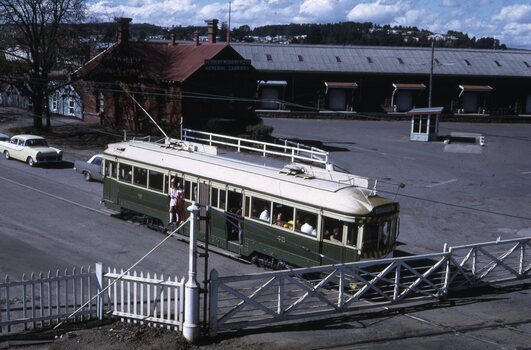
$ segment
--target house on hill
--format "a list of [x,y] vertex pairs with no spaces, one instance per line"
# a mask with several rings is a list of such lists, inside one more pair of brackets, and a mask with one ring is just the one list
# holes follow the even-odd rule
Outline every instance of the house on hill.
[[245,59],[229,45],[222,43],[216,43],[217,27],[217,20],[207,21],[209,27],[208,43],[200,42],[198,32],[193,43],[182,44],[175,41],[175,36],[170,43],[144,42],[133,42],[129,40],[129,28],[130,18],[118,18],[118,39],[116,43],[90,60],[73,74],[72,79],[82,96],[85,120],[145,134],[159,134],[157,128],[150,120],[149,115],[168,133],[177,134],[182,120],[185,127],[213,129],[232,128],[246,124],[255,117],[252,101],[256,88],[256,73],[249,60]]

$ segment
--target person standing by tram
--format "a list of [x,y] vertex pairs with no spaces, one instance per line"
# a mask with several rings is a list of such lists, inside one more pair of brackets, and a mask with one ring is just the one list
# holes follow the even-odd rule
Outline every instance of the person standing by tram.
[[174,223],[180,224],[184,221],[183,202],[183,190],[181,184],[177,182],[174,177],[171,181],[171,186],[169,191],[170,203],[169,208],[170,218],[169,223],[170,225]]

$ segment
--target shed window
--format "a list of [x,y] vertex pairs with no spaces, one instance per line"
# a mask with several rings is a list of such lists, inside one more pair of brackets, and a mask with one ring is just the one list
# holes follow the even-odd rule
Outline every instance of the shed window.
[[369,63],[373,63],[373,61],[371,57],[366,57],[368,62]]
[[340,63],[342,62],[340,57],[339,56],[335,56],[337,62]]
[[471,64],[469,60],[466,59],[464,60],[467,65],[470,66],[471,66]]
[[266,57],[267,61],[272,61],[272,57],[271,54],[266,54]]
[[70,97],[69,100],[69,113],[70,115],[74,115],[75,113],[75,102],[74,97]]
[[300,62],[304,61],[303,56],[302,55],[298,55],[298,59]]
[[398,57],[397,60],[398,60],[400,64],[404,64],[404,62],[402,58]]
[[440,61],[436,58],[434,58],[435,63],[439,65],[440,65]]
[[524,61],[524,63],[526,66],[526,67],[530,68],[531,66],[527,61]]
[[57,111],[58,105],[58,99],[57,95],[54,95],[52,98],[52,111]]
[[502,66],[500,62],[497,60],[493,61],[495,62],[497,66],[501,67]]

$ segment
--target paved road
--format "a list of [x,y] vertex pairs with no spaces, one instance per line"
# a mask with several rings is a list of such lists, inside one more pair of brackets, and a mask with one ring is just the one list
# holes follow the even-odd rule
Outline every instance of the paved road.
[[[487,145],[482,148],[471,144],[415,143],[408,141],[409,122],[330,121],[270,119],[265,122],[274,125],[276,136],[301,139],[332,151],[332,157],[339,164],[355,173],[380,179],[379,189],[391,197],[396,191],[395,183],[405,183],[406,187],[397,194],[402,208],[401,236],[402,250],[412,253],[440,251],[444,242],[455,244],[531,235],[531,213],[531,125],[442,124],[442,132],[478,132],[486,135]],[[161,234],[144,227],[110,217],[99,203],[102,184],[84,182],[83,178],[71,169],[51,168],[30,168],[23,163],[0,159],[0,276],[6,273],[14,277],[20,273],[93,264],[96,260],[116,267],[127,267],[162,239]],[[408,308],[407,314],[387,313],[331,320],[231,333],[217,339],[222,345],[213,344],[211,348],[308,349],[380,349],[401,347],[415,349],[435,348],[468,349],[523,349],[531,345],[531,302],[529,286],[510,289],[498,289],[482,295],[471,295],[434,308]],[[172,240],[139,266],[140,270],[183,276],[187,267],[187,244]],[[259,271],[255,267],[212,254],[211,265],[224,275]]]

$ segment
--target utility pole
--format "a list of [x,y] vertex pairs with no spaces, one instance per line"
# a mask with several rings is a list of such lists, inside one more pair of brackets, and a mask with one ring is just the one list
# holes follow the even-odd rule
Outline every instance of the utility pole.
[[435,39],[436,38],[432,39],[432,43],[431,48],[432,48],[431,53],[430,75],[429,76],[429,92],[428,107],[432,107],[432,83],[433,79],[434,59],[434,47]]
[[229,1],[229,12],[228,21],[227,36],[226,41],[227,39],[227,44],[230,44],[230,39],[231,21],[231,1]]

